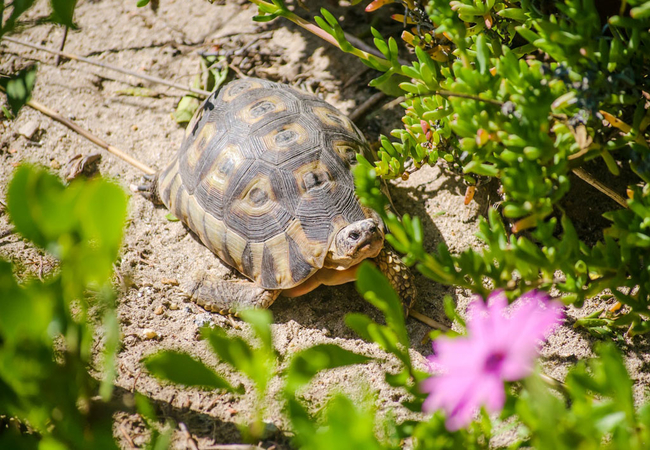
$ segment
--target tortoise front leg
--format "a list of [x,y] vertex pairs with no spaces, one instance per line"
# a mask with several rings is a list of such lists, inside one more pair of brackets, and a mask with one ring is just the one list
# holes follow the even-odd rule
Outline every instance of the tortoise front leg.
[[139,193],[145,198],[152,202],[155,205],[163,205],[158,188],[158,179],[160,175],[160,171],[153,175],[144,175],[144,183],[139,185],[131,185],[131,191]]
[[417,293],[413,275],[411,271],[402,261],[397,253],[390,246],[386,245],[379,254],[378,256],[371,260],[388,279],[400,298],[403,304],[405,313],[408,315],[410,308],[414,305]]
[[260,287],[249,281],[230,281],[221,279],[217,274],[200,270],[194,276],[192,281],[185,286],[184,290],[191,300],[208,311],[225,315],[230,314],[236,315],[240,310],[256,308],[268,308],[279,295],[280,290],[268,290]]

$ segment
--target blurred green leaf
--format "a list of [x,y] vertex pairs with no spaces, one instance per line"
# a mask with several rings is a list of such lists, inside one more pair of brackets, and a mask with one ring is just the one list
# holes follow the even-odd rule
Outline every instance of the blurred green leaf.
[[14,116],[16,116],[21,108],[30,100],[32,91],[35,85],[37,69],[36,64],[20,71],[19,72],[8,77],[0,77],[0,85],[5,91],[9,105]]
[[286,391],[293,392],[310,382],[315,375],[324,370],[351,365],[364,363],[372,359],[352,352],[333,344],[319,344],[301,351],[295,354],[290,361],[286,377]]
[[202,336],[208,341],[214,351],[221,360],[247,376],[254,382],[259,392],[264,392],[269,381],[273,374],[275,358],[273,354],[268,352],[268,349],[255,349],[248,344],[245,340],[237,336],[229,336],[222,328],[214,328],[204,327],[201,331]]
[[168,350],[155,353],[144,358],[143,362],[148,371],[154,376],[160,379],[187,386],[193,386],[205,389],[220,389],[231,392],[240,392],[212,369],[200,361],[185,353]]
[[240,311],[239,315],[244,321],[251,325],[256,335],[261,341],[265,349],[270,352],[273,352],[272,335],[271,329],[272,319],[271,311],[259,309],[253,309],[249,310]]
[[[4,34],[12,31],[14,28],[19,17],[24,13],[30,8],[32,7],[36,0],[13,0],[11,4],[12,10],[8,18],[4,22],[4,17],[0,17],[0,37]],[[8,7],[10,5],[2,5],[5,7],[3,9]]]
[[73,21],[73,17],[75,8],[78,0],[50,0],[52,12],[49,18],[50,21],[64,25],[73,29],[77,28]]
[[365,261],[359,266],[356,284],[357,288],[364,298],[380,310],[384,314],[387,324],[397,335],[400,343],[406,347],[409,347],[409,341],[408,334],[405,327],[404,316],[401,303],[399,298],[387,279],[375,266]]
[[324,450],[337,449],[386,449],[391,447],[380,443],[374,432],[375,423],[374,419],[375,413],[373,409],[367,407],[363,409],[359,408],[347,397],[339,394],[333,397],[326,406],[322,427],[309,422],[298,405],[294,403],[294,407],[290,409],[292,417],[300,418],[294,424],[298,432],[294,441],[300,449],[320,449]]
[[182,97],[178,104],[176,109],[173,114],[174,119],[177,123],[182,124],[190,122],[194,114],[198,109],[201,104],[201,102],[196,96],[192,95],[187,95]]

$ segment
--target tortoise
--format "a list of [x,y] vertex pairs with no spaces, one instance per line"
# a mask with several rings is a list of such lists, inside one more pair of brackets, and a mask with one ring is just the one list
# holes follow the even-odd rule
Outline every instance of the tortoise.
[[231,82],[207,98],[188,125],[183,143],[174,158],[153,180],[151,195],[160,201],[199,238],[201,242],[225,263],[247,277],[247,281],[229,281],[202,270],[185,287],[186,295],[208,311],[231,315],[244,308],[267,308],[282,294],[290,297],[302,295],[321,285],[336,285],[354,280],[357,267],[362,260],[371,259],[385,273],[409,308],[416,295],[411,273],[393,251],[384,245],[384,226],[379,216],[372,210],[361,205],[355,194],[351,169],[357,162],[357,153],[372,159],[371,150],[363,135],[350,119],[321,99],[286,85],[260,79],[247,78]]

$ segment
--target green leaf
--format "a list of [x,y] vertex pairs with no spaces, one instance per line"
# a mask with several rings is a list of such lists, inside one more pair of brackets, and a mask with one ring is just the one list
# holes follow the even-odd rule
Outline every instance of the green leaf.
[[64,25],[73,29],[77,28],[73,21],[74,10],[76,6],[77,0],[50,0],[52,12],[49,18],[50,21]]
[[134,392],[134,397],[136,408],[138,413],[148,424],[152,424],[156,423],[158,419],[154,409],[151,403],[147,397],[138,392]]
[[143,7],[149,4],[150,0],[137,0],[136,6],[139,7]]
[[409,341],[408,334],[405,327],[405,321],[402,306],[398,296],[385,276],[371,263],[364,261],[360,266],[357,273],[358,278],[356,284],[358,290],[364,298],[376,307],[384,314],[387,324],[397,335],[400,343],[406,347],[409,347]]
[[9,105],[14,116],[16,116],[21,108],[30,100],[32,91],[35,84],[37,68],[33,65],[18,72],[18,73],[7,78],[3,77],[0,77],[0,85],[5,89]]
[[368,85],[375,87],[387,95],[394,97],[398,97],[404,94],[404,92],[400,86],[402,83],[410,81],[410,79],[402,75],[393,73],[392,69],[381,76],[371,81]]
[[120,329],[117,314],[113,306],[105,311],[103,322],[104,328],[104,375],[100,387],[100,395],[104,401],[109,401],[114,387],[114,381],[117,371],[117,356],[120,346]]
[[286,388],[288,392],[294,392],[301,387],[308,383],[318,373],[323,370],[345,366],[364,363],[370,360],[371,358],[351,352],[333,344],[320,344],[299,352],[293,356],[287,370],[286,383]]
[[259,23],[269,22],[278,17],[278,15],[276,14],[268,14],[266,15],[257,15],[252,17],[252,20]]
[[401,387],[406,386],[410,379],[410,374],[407,369],[403,369],[403,370],[397,373],[398,374],[385,373],[385,377],[386,381],[390,386],[395,387]]
[[112,265],[118,253],[126,217],[126,196],[122,188],[103,179],[75,180],[66,188],[58,178],[41,168],[24,165],[17,169],[9,185],[7,197],[8,214],[19,233],[66,263],[69,272],[64,272],[66,277],[73,276],[80,282],[66,285],[68,300],[81,295],[84,286],[94,282],[96,289],[107,281],[112,272]]
[[274,355],[266,349],[262,350],[252,348],[246,341],[237,336],[229,336],[222,328],[217,328],[203,327],[201,331],[202,336],[207,339],[214,351],[220,359],[247,376],[255,383],[260,392],[264,392],[268,382],[273,375],[274,367]]
[[201,102],[196,96],[192,95],[185,95],[180,101],[176,109],[173,114],[174,119],[178,124],[189,123],[193,116],[200,106]]
[[185,353],[169,350],[165,350],[148,356],[143,359],[143,362],[148,371],[157,378],[179,384],[207,389],[222,389],[231,392],[239,392],[234,387],[223,378],[202,362]]
[[507,8],[497,12],[497,14],[501,17],[514,20],[520,22],[525,22],[527,19],[526,13],[520,8]]
[[646,1],[646,2],[638,6],[631,9],[630,12],[631,17],[638,20],[644,19],[650,17],[650,1]]
[[45,288],[42,284],[29,282],[19,286],[13,275],[11,263],[0,260],[0,337],[11,342],[16,342],[22,339],[33,341],[51,342],[51,338],[46,331],[53,324],[55,309],[60,304],[60,298],[57,298],[55,290]]
[[7,207],[9,215],[18,232],[37,245],[43,248],[56,244],[60,235],[72,229],[74,223],[73,204],[64,193],[64,187],[57,177],[42,169],[22,164],[16,171],[9,185],[7,193]]
[[484,75],[488,73],[489,67],[490,58],[490,54],[484,34],[480,34],[477,38],[476,45],[476,49],[477,61],[480,74]]
[[364,340],[369,342],[373,342],[372,336],[368,330],[371,324],[375,324],[375,322],[366,315],[361,313],[350,313],[345,316],[345,321],[346,325],[358,334]]
[[295,444],[296,448],[325,450],[338,449],[343,450],[366,449],[370,450],[390,448],[381,444],[375,435],[375,410],[369,405],[370,401],[365,401],[366,405],[359,407],[357,401],[353,402],[346,396],[339,394],[333,397],[327,404],[324,410],[322,424],[315,424],[312,419],[308,417],[303,407],[297,401],[290,402],[289,409],[292,423],[296,430]]
[[272,316],[271,311],[259,309],[253,309],[249,310],[246,310],[239,312],[239,316],[245,321],[251,325],[257,337],[262,341],[264,348],[272,352],[273,350],[271,326],[272,322]]
[[12,9],[10,16],[6,19],[3,26],[3,19],[4,18],[0,17],[0,37],[4,34],[9,32],[13,30],[16,22],[20,16],[30,8],[32,7],[36,0],[15,0],[11,3]]

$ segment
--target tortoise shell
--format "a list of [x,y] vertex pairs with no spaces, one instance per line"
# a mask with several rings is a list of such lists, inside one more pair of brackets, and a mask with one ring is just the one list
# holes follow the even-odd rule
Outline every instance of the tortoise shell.
[[373,212],[361,206],[354,192],[354,181],[350,170],[360,152],[369,158],[370,150],[364,136],[348,118],[323,100],[285,85],[258,79],[248,78],[232,82],[206,99],[188,126],[183,144],[174,158],[158,177],[158,192],[165,206],[192,230],[208,248],[222,260],[262,287],[268,289],[286,289],[299,285],[323,266],[331,241],[341,228],[356,221],[375,216]]

